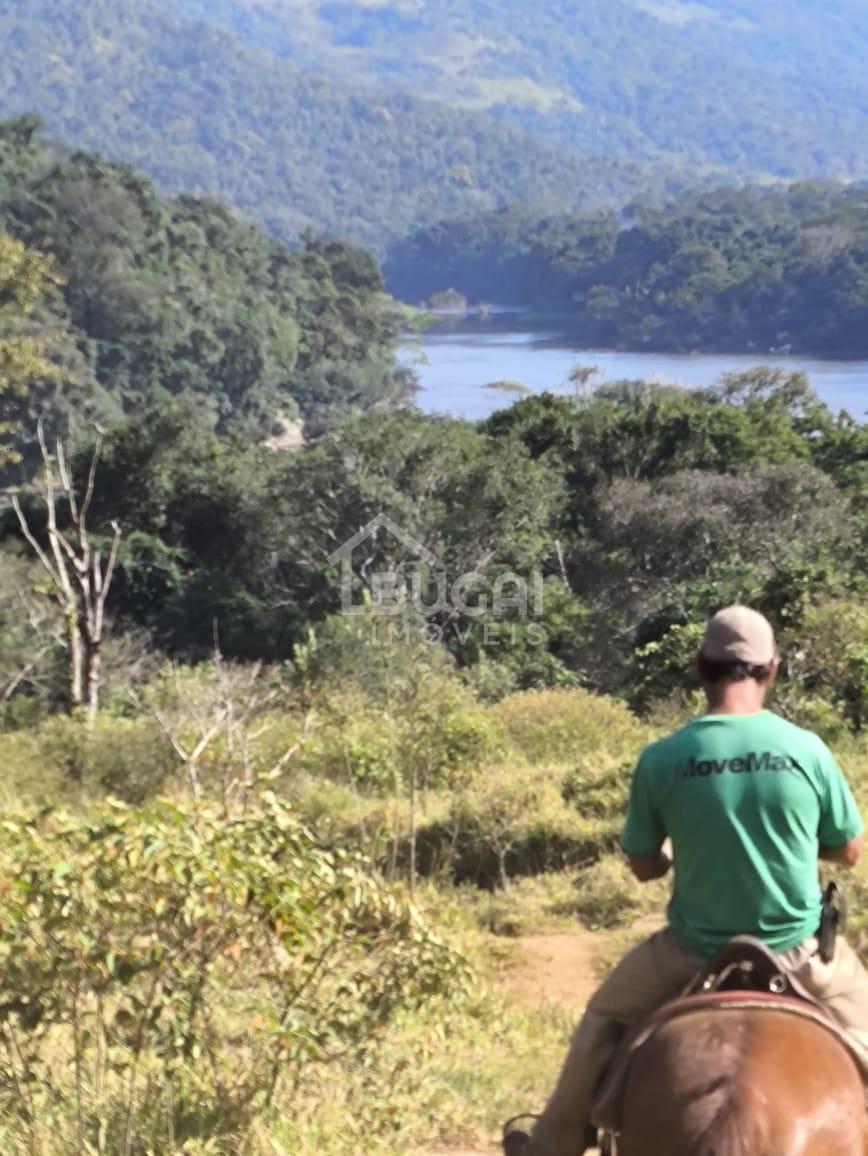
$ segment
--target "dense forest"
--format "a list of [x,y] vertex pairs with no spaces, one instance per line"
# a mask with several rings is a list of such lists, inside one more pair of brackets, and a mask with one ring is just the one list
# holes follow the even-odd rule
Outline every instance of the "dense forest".
[[639,187],[667,187],[669,177],[651,178],[638,164],[615,157],[588,158],[471,111],[449,109],[413,95],[356,90],[246,45],[222,29],[184,16],[178,4],[163,8],[130,0],[86,0],[72,5],[56,0],[11,0],[0,8],[0,37],[5,48],[0,66],[0,115],[42,114],[51,132],[65,141],[139,166],[165,189],[215,195],[254,218],[280,239],[295,239],[306,227],[377,245],[424,220],[526,200],[560,208],[621,200]]
[[[800,376],[755,373],[704,395],[617,384],[579,402],[545,397],[523,401],[481,425],[424,417],[407,405],[412,380],[395,359],[401,314],[382,290],[373,258],[352,248],[311,238],[290,252],[215,204],[185,197],[163,202],[143,176],[86,154],[50,150],[27,119],[8,123],[1,134],[0,226],[43,263],[24,291],[30,311],[16,313],[17,290],[3,327],[36,344],[56,372],[35,376],[21,399],[7,399],[6,412],[19,431],[6,439],[22,461],[6,474],[26,480],[37,463],[34,424],[42,416],[50,435],[74,432],[81,469],[87,460],[87,420],[98,419],[105,433],[90,517],[106,531],[115,522],[125,530],[112,606],[120,629],[144,632],[160,653],[198,659],[212,648],[215,622],[228,657],[273,661],[285,656],[340,608],[340,569],[327,557],[383,511],[438,557],[450,581],[472,572],[490,596],[506,572],[539,573],[549,586],[543,648],[521,622],[511,622],[508,645],[488,647],[456,625],[486,625],[486,614],[435,612],[445,651],[491,694],[566,681],[630,696],[647,696],[647,675],[636,684],[635,652],[711,607],[726,584],[793,617],[800,585],[830,560],[844,591],[859,579],[865,428],[837,418],[815,400]],[[708,270],[695,239],[719,220],[711,257],[728,241],[754,264],[761,247],[721,211],[726,202],[700,202],[680,231],[662,214],[619,235],[611,222],[593,223],[595,241],[633,271],[618,318],[656,319],[644,277],[665,275],[664,228]],[[841,234],[821,218],[861,220],[858,197],[808,189],[747,200],[773,239],[787,236],[778,221],[786,210],[803,254],[824,249],[832,272],[850,255],[833,256]],[[409,559],[382,535],[369,544],[364,573],[404,567]],[[12,701],[55,703],[63,689],[33,674],[36,702],[18,684]],[[310,444],[291,454],[278,449],[289,423],[300,416]],[[727,569],[720,570],[718,535],[745,517],[751,526],[726,545]],[[582,255],[590,247],[570,222],[548,226]],[[768,261],[754,276],[774,319]],[[761,540],[784,527],[787,535],[770,562]],[[708,288],[709,274],[683,278],[683,294]],[[663,560],[683,556],[684,573],[667,570]],[[853,322],[837,296],[836,320]],[[680,550],[695,535],[709,548]],[[703,321],[699,306],[676,315]]]
[[132,412],[145,413],[172,399],[204,428],[255,440],[277,434],[299,418],[315,429],[343,414],[407,396],[411,383],[393,359],[402,321],[400,309],[384,293],[376,263],[369,254],[340,243],[311,238],[291,252],[219,204],[187,196],[162,200],[149,180],[133,169],[45,143],[35,117],[0,123],[0,229],[53,259],[50,289],[26,322],[33,335],[44,334],[63,377],[36,386],[22,404],[27,423],[45,415],[53,428],[65,428],[68,414],[109,424]]
[[593,346],[679,350],[767,350],[776,347],[836,356],[868,355],[868,186],[801,183],[782,190],[728,190],[687,194],[663,209],[638,202],[616,213],[541,215],[533,210],[511,209],[428,226],[393,247],[385,266],[388,286],[402,298],[416,301],[452,286],[477,302],[519,305],[562,314],[579,340]]
[[447,104],[485,110],[489,115],[543,132],[565,145],[595,154],[628,156],[653,160],[671,172],[674,165],[688,163],[693,178],[704,169],[797,176],[865,176],[868,172],[863,130],[868,88],[863,64],[868,18],[861,0],[701,0],[542,0],[531,5],[525,0],[428,0],[423,4],[399,0],[268,0],[159,0],[166,7],[220,22],[242,40],[322,73],[379,88],[423,93]]

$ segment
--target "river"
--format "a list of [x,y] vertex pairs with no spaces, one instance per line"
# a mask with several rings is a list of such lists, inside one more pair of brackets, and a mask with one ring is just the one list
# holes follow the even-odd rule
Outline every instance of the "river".
[[635,353],[583,349],[572,342],[557,325],[529,325],[520,314],[499,314],[488,319],[443,319],[405,349],[404,357],[415,368],[421,386],[415,401],[424,411],[476,420],[510,404],[519,394],[489,387],[493,382],[517,382],[533,392],[573,393],[566,377],[575,365],[594,366],[600,371],[593,382],[629,379],[676,383],[693,388],[711,385],[725,373],[748,369],[758,365],[806,371],[817,394],[834,410],[845,409],[862,422],[868,417],[868,361],[832,361],[793,356],[699,354]]

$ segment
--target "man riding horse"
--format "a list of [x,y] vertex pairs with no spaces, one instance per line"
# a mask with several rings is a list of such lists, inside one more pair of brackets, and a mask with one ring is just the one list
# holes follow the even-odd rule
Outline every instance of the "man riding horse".
[[[868,1046],[868,976],[853,950],[839,935],[833,948],[821,951],[818,938],[822,901],[817,859],[852,868],[862,852],[862,821],[843,773],[823,740],[765,709],[765,699],[780,667],[772,627],[762,615],[746,607],[734,606],[720,612],[709,622],[697,660],[709,712],[643,751],[634,773],[622,845],[637,880],[644,882],[675,874],[666,927],[632,949],[590,999],[553,1093],[531,1133],[513,1132],[504,1144],[509,1156],[575,1156],[596,1144],[596,1130],[590,1126],[592,1099],[627,1029],[679,994],[704,965],[735,936],[748,935],[760,940],[775,956],[782,970],[791,975],[857,1040]],[[670,839],[673,858],[665,851]]]

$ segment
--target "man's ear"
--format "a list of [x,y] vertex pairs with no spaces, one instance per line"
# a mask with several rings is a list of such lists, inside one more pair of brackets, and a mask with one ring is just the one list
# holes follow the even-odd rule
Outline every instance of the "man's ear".
[[780,656],[776,654],[769,666],[767,677],[763,680],[766,686],[770,687],[774,685],[777,679],[781,664],[781,660]]

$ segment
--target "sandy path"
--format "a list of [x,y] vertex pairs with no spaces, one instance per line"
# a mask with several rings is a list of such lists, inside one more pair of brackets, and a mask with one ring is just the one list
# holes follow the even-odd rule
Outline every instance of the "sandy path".
[[516,941],[520,954],[517,964],[503,973],[502,980],[504,987],[526,1005],[550,1004],[569,1009],[582,1009],[597,985],[594,968],[602,937],[601,933],[579,933],[527,936]]
[[[527,936],[512,941],[516,949],[514,960],[504,968],[499,977],[502,985],[526,1006],[536,1007],[546,1003],[574,1010],[581,1010],[597,985],[595,962],[598,954],[607,941],[607,932],[576,932]],[[411,1156],[492,1156],[500,1151],[499,1145],[474,1149],[446,1149],[419,1151]]]

